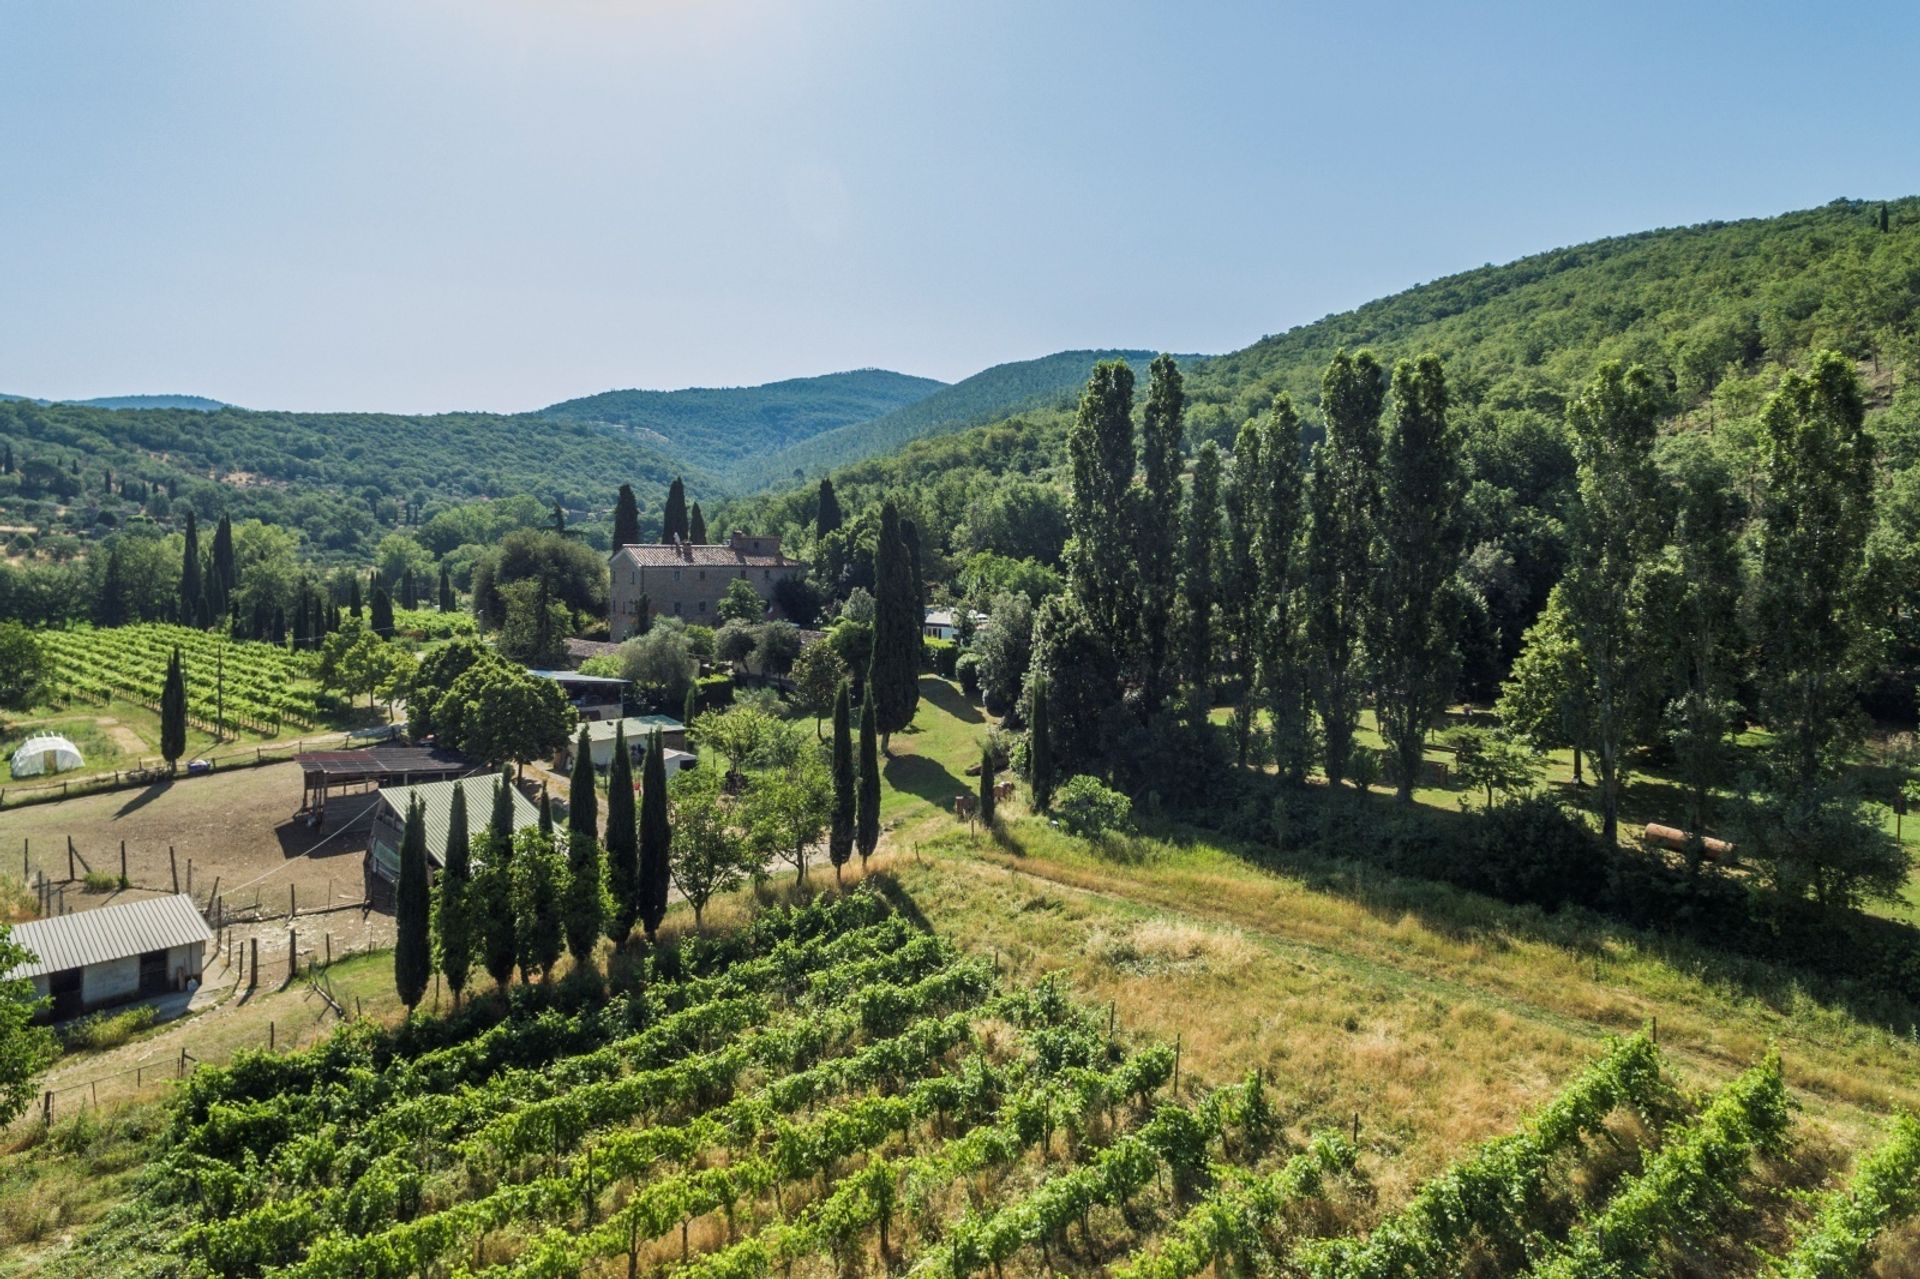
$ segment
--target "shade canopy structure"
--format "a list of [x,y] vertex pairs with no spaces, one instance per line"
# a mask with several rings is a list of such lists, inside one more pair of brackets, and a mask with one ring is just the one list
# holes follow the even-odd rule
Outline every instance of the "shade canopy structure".
[[85,761],[78,748],[66,737],[55,735],[32,736],[15,751],[11,759],[11,773],[16,778],[54,773],[82,767]]

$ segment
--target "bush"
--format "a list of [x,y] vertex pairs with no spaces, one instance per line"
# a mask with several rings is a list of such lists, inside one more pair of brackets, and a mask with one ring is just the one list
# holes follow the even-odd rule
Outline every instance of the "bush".
[[1131,829],[1131,801],[1126,795],[1110,788],[1089,775],[1082,774],[1072,777],[1054,792],[1051,808],[1061,827],[1069,833],[1083,838],[1096,839],[1111,833],[1124,832]]
[[695,682],[696,710],[704,711],[722,708],[731,704],[734,698],[734,682],[731,676],[723,674],[700,676]]
[[88,871],[84,878],[83,887],[85,892],[92,894],[113,892],[126,886],[118,875],[105,871]]
[[926,636],[923,641],[923,650],[928,669],[944,678],[955,678],[959,647],[956,641]]
[[979,659],[976,653],[969,651],[958,656],[955,663],[955,675],[964,694],[971,699],[978,699],[981,694],[979,675]]
[[142,1004],[118,1013],[98,1013],[69,1023],[58,1032],[64,1046],[70,1051],[107,1049],[121,1045],[137,1034],[155,1025],[155,1011],[152,1006]]

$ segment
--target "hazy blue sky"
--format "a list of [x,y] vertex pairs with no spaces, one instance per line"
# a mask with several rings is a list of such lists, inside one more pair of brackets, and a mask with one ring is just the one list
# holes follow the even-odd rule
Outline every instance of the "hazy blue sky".
[[60,397],[190,391],[263,408],[520,409],[610,387],[737,384],[873,364],[951,380],[993,363],[1091,344],[1217,352],[1451,271],[1617,232],[1920,191],[1920,17],[1911,3],[1793,4],[1287,4],[656,0],[0,1],[0,390]]

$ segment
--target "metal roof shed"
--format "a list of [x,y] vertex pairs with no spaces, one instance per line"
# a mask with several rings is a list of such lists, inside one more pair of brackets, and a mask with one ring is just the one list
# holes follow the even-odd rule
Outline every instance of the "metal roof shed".
[[212,931],[189,896],[182,894],[141,901],[124,903],[16,925],[11,937],[36,957],[14,969],[8,976],[32,978],[38,993],[53,1000],[53,1015],[57,1020],[128,999],[182,989],[199,980]]
[[[381,789],[368,851],[374,872],[386,881],[398,883],[399,854],[408,806],[416,796],[422,802],[424,831],[431,870],[443,866],[449,834],[452,800],[456,788],[464,790],[470,839],[477,837],[487,829],[499,774],[487,773],[469,778]],[[539,809],[515,787],[510,785],[515,831],[538,824]]]

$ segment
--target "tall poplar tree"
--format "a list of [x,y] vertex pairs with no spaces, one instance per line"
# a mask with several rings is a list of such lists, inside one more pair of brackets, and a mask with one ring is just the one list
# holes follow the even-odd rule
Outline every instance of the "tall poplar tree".
[[1179,527],[1184,396],[1182,374],[1173,358],[1162,353],[1152,362],[1142,428],[1142,483],[1133,511],[1134,556],[1140,584],[1138,668],[1144,710],[1149,716],[1158,710],[1175,680],[1170,650],[1178,577],[1176,531]]
[[870,684],[862,695],[859,735],[855,842],[864,866],[876,848],[880,829],[879,805],[881,793],[874,692]]
[[641,539],[638,504],[631,484],[623,483],[619,487],[614,510],[611,546],[615,552],[625,546],[639,544]]
[[1198,704],[1202,712],[1209,706],[1214,662],[1213,616],[1217,586],[1216,559],[1220,541],[1222,461],[1218,447],[1209,440],[1197,452],[1192,485],[1182,523],[1181,607],[1179,613],[1180,638],[1178,645],[1187,685],[1198,694]]
[[1382,456],[1382,498],[1378,523],[1374,602],[1367,642],[1381,732],[1393,757],[1398,798],[1410,804],[1427,737],[1450,700],[1458,664],[1455,575],[1463,533],[1460,505],[1464,487],[1458,437],[1450,426],[1444,371],[1437,355],[1397,363],[1392,378],[1394,413]]
[[1570,522],[1569,562],[1562,585],[1568,623],[1588,677],[1586,711],[1587,747],[1598,774],[1603,839],[1610,848],[1617,841],[1619,801],[1630,751],[1650,736],[1664,675],[1647,624],[1647,606],[1668,607],[1643,598],[1644,581],[1660,550],[1663,498],[1653,456],[1660,399],[1653,379],[1643,367],[1606,363],[1567,408],[1577,452],[1578,494]]
[[1340,785],[1352,750],[1366,682],[1363,646],[1372,596],[1373,544],[1380,494],[1380,420],[1385,394],[1385,373],[1368,350],[1351,357],[1341,350],[1330,363],[1322,380],[1323,441],[1315,448],[1309,486],[1304,590],[1312,688],[1323,731],[1325,771],[1330,785]]
[[475,923],[471,911],[471,844],[465,787],[457,784],[451,796],[444,867],[433,888],[433,930],[437,963],[458,1008],[472,964]]
[[664,755],[665,749],[661,732],[656,728],[650,735],[643,769],[639,838],[640,919],[649,943],[653,942],[666,913],[670,882],[671,829]]
[[681,477],[675,477],[670,484],[663,512],[663,522],[662,541],[671,542],[676,539],[685,540],[690,532],[684,485]]
[[1050,726],[1050,694],[1046,679],[1043,675],[1033,680],[1031,688],[1031,705],[1029,713],[1028,764],[1029,781],[1033,806],[1037,811],[1045,811],[1050,805],[1054,782],[1054,766]]
[[1819,356],[1807,374],[1787,373],[1762,415],[1763,488],[1755,614],[1763,720],[1773,734],[1772,763],[1776,790],[1805,790],[1835,777],[1860,729],[1856,698],[1868,640],[1863,613],[1864,548],[1871,525],[1875,443],[1864,424],[1864,402],[1857,378],[1845,357],[1829,351]]
[[636,808],[632,777],[631,756],[622,721],[617,725],[609,771],[606,836],[604,841],[608,892],[607,935],[617,948],[625,946],[641,913],[641,899]]
[[1129,652],[1139,613],[1139,583],[1131,521],[1134,448],[1132,421],[1134,374],[1125,361],[1103,361],[1094,367],[1067,437],[1071,484],[1068,499],[1068,522],[1071,535],[1067,550],[1069,577],[1073,592],[1103,638],[1118,655]]
[[394,956],[396,991],[410,1012],[420,1002],[432,971],[429,911],[429,880],[424,817],[420,800],[416,796],[409,805],[399,855],[399,877],[395,895],[396,942]]
[[1274,759],[1281,777],[1296,785],[1305,782],[1313,745],[1302,612],[1299,599],[1299,553],[1302,518],[1302,447],[1299,418],[1287,394],[1276,395],[1267,418],[1260,454],[1256,552],[1260,575],[1261,636],[1259,678],[1270,721]]
[[857,785],[851,727],[850,684],[844,678],[836,692],[833,707],[832,763],[833,797],[829,834],[829,857],[838,881],[843,866],[850,860],[854,848],[857,813]]
[[179,615],[181,624],[193,626],[203,603],[204,590],[196,515],[190,507],[185,518],[182,564],[179,589]]
[[1221,613],[1234,654],[1233,667],[1239,678],[1232,722],[1237,762],[1244,768],[1248,763],[1259,688],[1256,676],[1263,631],[1261,576],[1258,552],[1260,533],[1261,446],[1265,434],[1257,420],[1249,419],[1237,433],[1233,454],[1233,467],[1225,496],[1227,527],[1227,554],[1221,593]]
[[829,534],[839,530],[844,524],[844,515],[831,479],[824,476],[819,483],[816,506],[815,527],[816,539],[823,539]]
[[884,752],[892,734],[907,728],[917,710],[919,659],[923,614],[914,608],[912,575],[908,549],[902,539],[897,509],[891,499],[883,504],[875,554],[875,600],[872,649],[868,678],[868,696],[863,698],[863,721],[867,706],[872,705]]
[[186,750],[187,724],[187,698],[181,657],[177,645],[172,652],[164,680],[160,704],[160,750],[172,771]]

